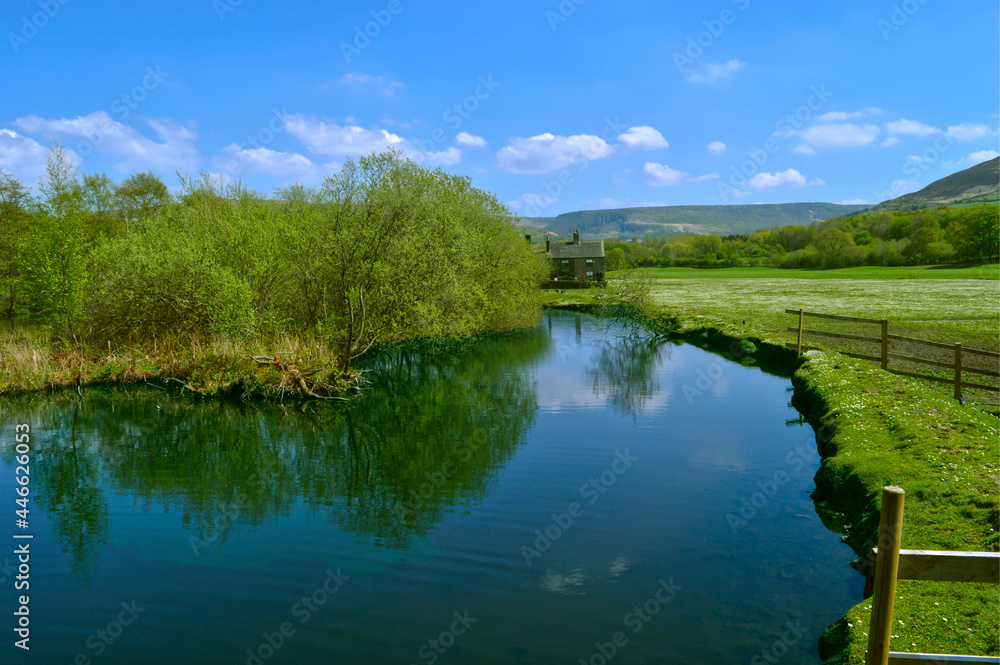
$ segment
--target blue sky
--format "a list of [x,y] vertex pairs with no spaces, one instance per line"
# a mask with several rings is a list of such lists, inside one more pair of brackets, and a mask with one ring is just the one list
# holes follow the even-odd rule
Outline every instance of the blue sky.
[[176,189],[178,171],[240,180],[264,192],[296,182],[316,185],[350,159],[392,146],[418,161],[469,177],[523,216],[549,216],[573,210],[630,206],[815,201],[872,203],[923,187],[936,179],[997,155],[1000,100],[1000,10],[995,0],[843,0],[836,2],[729,0],[686,2],[564,0],[485,3],[390,0],[339,2],[212,0],[130,3],[93,0],[7,0],[0,21],[0,168],[33,185],[44,168],[45,152],[55,139],[68,148],[82,173],[105,172],[117,180],[150,169]]

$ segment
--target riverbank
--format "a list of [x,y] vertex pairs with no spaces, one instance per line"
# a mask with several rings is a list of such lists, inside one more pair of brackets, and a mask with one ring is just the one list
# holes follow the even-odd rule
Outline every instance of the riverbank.
[[203,395],[278,398],[296,394],[310,397],[339,398],[357,382],[358,375],[339,371],[334,360],[335,353],[318,342],[285,335],[263,340],[246,341],[219,336],[208,339],[170,339],[152,344],[118,347],[109,343],[106,348],[52,341],[40,331],[26,330],[7,332],[0,340],[0,395],[20,394],[61,388],[105,384],[130,384],[148,381],[177,384],[184,390]]
[[[884,373],[876,366],[825,350],[806,352],[801,360],[785,346],[786,339],[748,324],[735,311],[728,316],[706,315],[694,307],[668,308],[661,304],[651,313],[654,318],[671,320],[675,325],[673,337],[728,353],[746,339],[757,349],[753,354],[770,362],[786,363],[794,370],[795,402],[815,427],[822,464],[816,477],[817,499],[845,514],[845,540],[859,556],[855,567],[867,572],[870,550],[877,539],[879,494],[883,485],[900,485],[907,493],[902,546],[907,549],[970,550],[998,550],[998,420],[992,416],[950,399],[947,394],[924,383]],[[1000,654],[1000,634],[996,621],[999,606],[995,586],[900,581],[897,594],[893,640],[895,650],[937,653]],[[826,663],[851,665],[863,663],[872,601],[867,598],[830,627],[819,644]],[[596,306],[595,293],[550,294],[549,305]]]

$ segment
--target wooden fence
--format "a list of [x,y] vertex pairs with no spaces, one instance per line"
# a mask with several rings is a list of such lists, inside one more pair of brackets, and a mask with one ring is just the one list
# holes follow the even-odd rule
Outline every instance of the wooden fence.
[[1000,664],[1000,657],[894,652],[889,651],[893,617],[896,583],[897,579],[992,583],[997,585],[1000,571],[1000,552],[968,552],[900,550],[905,491],[897,487],[888,486],[883,489],[878,546],[874,548],[875,560],[874,592],[872,598],[872,609],[865,665],[903,665],[911,663],[938,663],[942,664],[975,663],[987,663]]
[[[998,371],[967,367],[963,367],[963,354],[972,354],[1000,359],[1000,353],[963,347],[961,343],[950,344],[892,334],[889,331],[889,321],[885,319],[872,319],[808,312],[800,310],[784,310],[788,314],[798,315],[798,327],[788,327],[788,332],[797,332],[797,342],[785,345],[796,349],[801,356],[802,351],[817,348],[803,346],[803,336],[807,334],[848,340],[874,343],[879,345],[881,352],[879,356],[842,352],[845,356],[879,362],[882,369],[897,375],[923,379],[954,385],[954,398],[960,401],[963,387],[996,392],[1000,392],[1000,387],[975,383],[963,379],[963,374],[978,374],[1000,378]],[[880,326],[880,335],[876,337],[833,332],[804,328],[804,317],[811,317],[863,324],[871,324]],[[954,362],[946,362],[893,353],[888,350],[891,340],[954,350]],[[951,379],[893,369],[889,368],[890,358],[951,369],[954,375]]]

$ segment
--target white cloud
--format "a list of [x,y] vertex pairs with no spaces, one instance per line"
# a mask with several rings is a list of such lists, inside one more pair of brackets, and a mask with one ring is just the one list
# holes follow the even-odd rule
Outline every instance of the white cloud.
[[483,137],[472,135],[463,131],[456,136],[456,143],[472,147],[487,147],[487,142]]
[[528,216],[540,216],[541,210],[556,203],[559,199],[549,196],[530,192],[524,194],[513,200],[507,203],[509,208],[523,212]]
[[315,163],[307,157],[301,154],[275,151],[265,148],[242,149],[234,143],[223,149],[223,155],[216,156],[213,161],[217,171],[232,177],[238,177],[243,173],[259,173],[284,179],[283,184],[299,183],[309,185],[319,183],[324,176],[338,170],[341,165],[335,162],[324,164]]
[[395,89],[402,87],[402,83],[388,76],[377,76],[360,72],[347,72],[341,78],[341,83],[355,90],[359,90],[367,86],[376,86],[385,96],[393,96]]
[[745,67],[747,63],[737,59],[733,59],[721,64],[707,64],[698,72],[690,72],[687,77],[689,81],[701,83],[713,83],[717,81],[727,79],[734,73]]
[[669,166],[651,162],[646,162],[643,167],[644,170],[648,176],[648,184],[655,186],[671,186],[679,184],[683,182],[689,177],[687,173],[669,168]]
[[673,169],[666,165],[652,162],[647,162],[643,165],[643,169],[647,176],[647,183],[652,186],[672,186],[687,182],[695,183],[719,178],[718,173],[711,173],[699,176],[692,176],[685,172]]
[[867,145],[873,142],[881,131],[876,125],[868,124],[861,125],[850,123],[820,123],[796,132],[804,141],[812,147],[855,147]]
[[949,126],[947,130],[948,135],[960,141],[970,141],[982,138],[992,133],[987,125],[968,123],[963,123],[953,126]]
[[867,205],[871,204],[867,201],[862,199],[851,199],[847,200],[843,200],[839,203],[842,205]]
[[716,173],[713,172],[711,173],[699,176],[695,176],[689,177],[689,182],[699,182],[718,179],[720,176]]
[[647,149],[667,148],[669,144],[659,131],[649,126],[638,126],[630,128],[624,133],[617,136],[620,142],[632,148]]
[[758,173],[751,178],[749,182],[750,186],[756,189],[769,189],[784,186],[803,186],[807,184],[806,178],[799,172],[792,168],[790,168],[785,171],[772,174],[765,172]]
[[880,146],[885,147],[891,147],[899,143],[900,139],[895,136],[890,136],[883,140],[880,144]]
[[197,168],[200,163],[200,156],[193,144],[197,137],[194,132],[167,119],[146,119],[147,123],[162,142],[157,142],[142,135],[138,130],[115,121],[104,110],[71,119],[47,120],[34,115],[16,119],[15,126],[27,133],[40,133],[51,138],[72,136],[79,137],[79,141],[70,144],[83,158],[92,152],[107,153],[124,159],[114,167],[126,173],[147,170],[162,171],[187,170]]
[[793,149],[793,151],[802,154],[812,155],[816,154],[816,150],[809,146],[804,144],[800,145]]
[[908,155],[907,158],[908,161],[916,163],[931,163],[937,159],[937,154],[934,158],[920,156],[916,155]]
[[854,112],[843,112],[837,111],[831,112],[818,116],[817,120],[824,122],[838,122],[865,117],[869,115],[881,113],[882,109],[874,106]]
[[581,162],[604,158],[613,153],[613,148],[600,137],[592,135],[557,136],[550,133],[546,133],[532,137],[510,139],[508,145],[497,152],[498,167],[513,174],[541,175]]
[[[0,170],[13,175],[29,187],[44,173],[47,149],[32,138],[21,135],[9,129],[0,129]],[[70,153],[71,160],[76,153]]]
[[915,121],[903,119],[886,123],[886,129],[889,134],[903,134],[923,136],[932,134],[941,133],[940,129]]
[[460,162],[462,151],[453,146],[445,150],[436,152],[423,152],[416,143],[383,129],[366,129],[356,125],[341,125],[298,114],[285,114],[280,117],[285,122],[285,131],[300,140],[310,153],[337,159],[367,155],[373,152],[383,152],[391,148],[401,151],[403,155],[419,163],[425,161],[435,165],[452,165]]
[[996,158],[1000,155],[997,151],[991,150],[984,150],[978,152],[972,153],[968,156],[967,163],[970,167],[980,163]]
[[714,141],[707,145],[707,149],[714,154],[719,154],[724,153],[727,147],[726,144],[720,141]]

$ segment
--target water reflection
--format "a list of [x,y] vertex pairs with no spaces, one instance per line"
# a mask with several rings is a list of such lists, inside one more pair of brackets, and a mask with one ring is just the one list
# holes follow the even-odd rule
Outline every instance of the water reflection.
[[73,558],[73,571],[86,581],[93,559],[107,541],[109,505],[105,491],[127,494],[147,511],[156,506],[180,511],[183,525],[192,532],[192,543],[224,543],[235,532],[286,516],[296,503],[324,513],[341,528],[393,548],[405,549],[410,539],[427,533],[447,512],[484,496],[497,470],[509,460],[533,425],[537,405],[525,366],[545,351],[548,335],[537,328],[454,350],[397,352],[367,362],[371,384],[360,398],[346,406],[322,403],[257,404],[195,400],[148,388],[102,388],[5,399],[9,412],[30,418],[37,433],[35,490],[39,507],[49,513],[63,550]]

